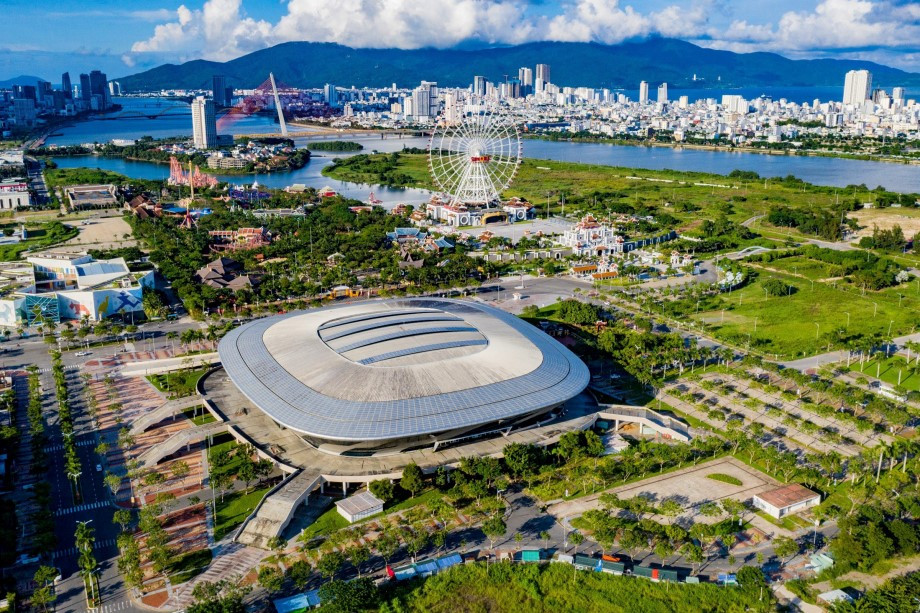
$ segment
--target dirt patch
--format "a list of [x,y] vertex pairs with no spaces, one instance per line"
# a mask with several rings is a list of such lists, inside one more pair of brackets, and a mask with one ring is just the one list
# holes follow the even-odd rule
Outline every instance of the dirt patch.
[[[80,235],[62,244],[62,248],[78,247],[82,249],[105,249],[134,246],[136,242],[132,236],[131,226],[120,216],[114,217],[100,217],[88,219],[84,222],[72,222],[80,231]],[[124,238],[127,233],[128,239]]]
[[863,209],[849,213],[848,217],[857,220],[861,228],[855,235],[858,239],[864,236],[871,236],[873,231],[873,225],[877,225],[881,229],[889,229],[897,225],[901,227],[906,237],[910,238],[920,232],[920,211],[903,208],[887,208],[883,209]]

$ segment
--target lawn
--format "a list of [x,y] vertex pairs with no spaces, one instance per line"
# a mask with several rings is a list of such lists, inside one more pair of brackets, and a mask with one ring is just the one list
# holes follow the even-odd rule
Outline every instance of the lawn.
[[205,409],[201,408],[190,408],[183,411],[183,415],[190,420],[196,425],[202,425],[214,422],[216,421],[215,417]]
[[[26,250],[34,250],[46,248],[78,236],[79,230],[73,227],[64,225],[56,220],[38,225],[26,224],[27,240],[16,244],[4,245],[0,246],[0,261],[12,261],[20,259],[22,253]],[[18,229],[21,225],[17,222],[0,224],[0,231]]]
[[321,536],[326,536],[349,526],[349,522],[339,513],[337,508],[334,504],[311,524],[304,529],[300,537],[303,542],[308,542],[312,539]]
[[[350,525],[348,521],[338,513],[337,507],[333,505],[312,524],[304,529],[302,539],[306,542],[320,536],[325,536]],[[435,499],[440,498],[443,494],[436,487],[423,492],[417,496],[399,500],[393,500],[386,503],[384,512],[361,520],[362,523],[393,513],[404,511],[414,507],[428,503]]]
[[841,266],[818,261],[804,256],[793,256],[776,260],[763,265],[767,267],[773,268],[792,275],[802,277],[809,280],[820,280],[842,276],[843,270]]
[[[645,206],[659,207],[680,221],[678,227],[682,230],[698,228],[704,219],[713,219],[720,213],[737,223],[765,214],[770,206],[780,204],[792,207],[831,206],[835,201],[834,188],[797,183],[785,183],[773,179],[753,181],[749,179],[704,173],[626,168],[525,158],[513,183],[502,195],[523,197],[534,204],[541,214],[562,212],[561,199],[565,196],[567,213],[589,208],[603,214],[606,206],[625,205],[639,210]],[[403,184],[419,187],[433,188],[425,154],[401,154],[394,171],[411,180]],[[379,182],[374,169],[388,154],[368,155],[366,167],[326,167],[322,173],[334,178],[365,183]],[[778,228],[772,233],[776,236],[799,235],[794,229]],[[853,195],[871,200],[871,193],[867,192]]]
[[244,520],[250,515],[272,486],[269,485],[260,489],[255,489],[248,492],[242,491],[226,494],[222,502],[219,497],[216,504],[217,509],[215,521],[214,536],[215,541],[218,541],[241,525]]
[[199,380],[210,368],[205,367],[193,368],[195,369],[175,371],[161,374],[150,375],[146,378],[160,391],[168,394],[170,398],[177,398],[190,396],[196,394],[196,386]]
[[[842,328],[851,333],[887,335],[890,324],[892,336],[910,334],[916,324],[916,314],[920,309],[920,294],[911,286],[898,286],[875,292],[867,291],[865,295],[843,283],[837,284],[811,282],[796,276],[759,269],[759,278],[739,290],[701,301],[699,314],[690,309],[689,318],[706,325],[706,329],[717,337],[759,351],[771,357],[791,359],[826,351],[835,329]],[[767,296],[763,289],[763,282],[774,277],[795,288],[790,296]]]
[[864,363],[861,368],[859,361],[851,362],[850,368],[852,372],[876,378],[893,386],[899,385],[910,391],[920,391],[920,370],[917,366],[916,361],[913,357],[909,366],[904,358],[900,356],[892,356],[884,359],[883,354],[879,359],[874,359]]
[[209,548],[200,550],[189,552],[173,560],[169,565],[168,572],[171,583],[175,585],[186,582],[204,571],[211,561],[212,557],[212,553]]

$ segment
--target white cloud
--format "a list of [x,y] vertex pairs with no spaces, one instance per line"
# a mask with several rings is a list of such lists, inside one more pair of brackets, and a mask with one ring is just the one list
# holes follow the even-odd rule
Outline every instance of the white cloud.
[[711,31],[709,35],[712,40],[711,45],[729,49],[768,50],[787,52],[808,52],[830,50],[875,49],[880,47],[914,49],[920,46],[920,5],[912,4],[900,5],[885,1],[857,0],[823,0],[811,11],[791,11],[783,14],[775,25],[751,24],[743,20],[734,21],[724,32]]
[[657,11],[644,12],[618,0],[571,0],[554,14],[534,15],[526,0],[287,0],[287,12],[275,23],[248,17],[241,0],[207,0],[199,11],[180,6],[167,22],[156,26],[151,37],[134,43],[125,61],[162,54],[178,60],[197,58],[224,61],[267,46],[289,41],[334,42],[353,47],[388,48],[451,47],[468,40],[510,45],[537,40],[614,43],[655,35],[694,40],[708,46],[739,51],[770,50],[800,55],[819,50],[864,50],[888,47],[916,51],[920,37],[920,3],[901,0],[823,0],[811,11],[788,11],[774,24],[759,24],[737,19],[721,30],[713,27],[708,17],[715,11],[724,12],[723,0],[679,0]]

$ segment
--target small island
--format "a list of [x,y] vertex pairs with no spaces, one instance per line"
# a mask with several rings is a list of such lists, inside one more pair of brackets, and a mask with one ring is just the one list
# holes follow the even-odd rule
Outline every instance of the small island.
[[306,149],[318,151],[348,152],[361,151],[364,147],[359,143],[351,141],[336,141],[320,141],[310,142],[306,145]]
[[237,174],[241,175],[301,169],[310,159],[310,150],[296,148],[292,139],[284,138],[271,138],[253,139],[241,137],[232,142],[212,150],[203,150],[194,147],[187,138],[154,139],[146,136],[134,141],[123,141],[103,144],[60,146],[52,145],[29,151],[35,155],[76,156],[93,155],[106,156],[164,164],[169,164],[172,157],[184,165],[189,163],[225,174]]

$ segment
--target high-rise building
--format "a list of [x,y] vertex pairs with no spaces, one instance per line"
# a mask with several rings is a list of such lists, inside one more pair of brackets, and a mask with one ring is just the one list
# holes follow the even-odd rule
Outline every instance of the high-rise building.
[[332,107],[338,106],[338,93],[334,84],[328,83],[324,85],[324,102],[328,105]]
[[518,75],[518,80],[520,84],[520,94],[524,97],[534,92],[533,70],[528,67],[520,67]]
[[19,99],[29,99],[33,101],[37,101],[37,90],[36,86],[30,85],[13,85],[13,97]]
[[85,101],[89,101],[92,95],[92,91],[90,79],[89,75],[84,73],[80,75],[80,95],[81,99]]
[[639,88],[639,103],[644,104],[648,102],[649,98],[649,85],[647,81],[641,81]]
[[110,96],[114,97],[115,96],[121,96],[121,87],[119,82],[114,80],[108,82],[108,89]]
[[843,96],[843,103],[851,105],[862,105],[865,101],[869,99],[872,91],[872,74],[867,70],[853,70],[846,73]]
[[70,99],[73,94],[73,89],[70,77],[69,72],[64,72],[61,77],[62,83],[62,91],[64,92],[65,98]]
[[30,125],[36,119],[36,107],[34,98],[13,98],[13,116],[17,123],[21,125]]
[[[108,82],[106,74],[98,70],[92,70],[89,75],[89,80],[91,96],[99,96],[100,109],[107,109],[110,105],[110,99],[108,87]],[[82,82],[82,74],[81,76],[81,84]]]
[[212,95],[216,108],[225,108],[231,106],[232,92],[232,88],[228,88],[226,82],[226,77],[222,75],[216,75],[212,77]]
[[541,80],[545,83],[551,83],[550,72],[550,65],[546,64],[537,64],[536,67],[535,78]]
[[892,90],[892,99],[897,102],[898,101],[903,102],[905,98],[905,87],[894,87]]
[[507,86],[507,93],[508,97],[513,98],[519,98],[523,96],[523,89],[522,84],[520,80],[516,78],[513,78],[508,81]]
[[217,144],[216,115],[214,101],[199,95],[191,104],[193,128],[193,140],[195,148],[204,149],[216,148]]
[[487,87],[486,84],[486,78],[483,76],[474,76],[473,85],[473,93],[481,96],[485,96]]
[[657,94],[657,103],[664,103],[668,102],[668,87],[667,83],[663,83],[658,87]]

